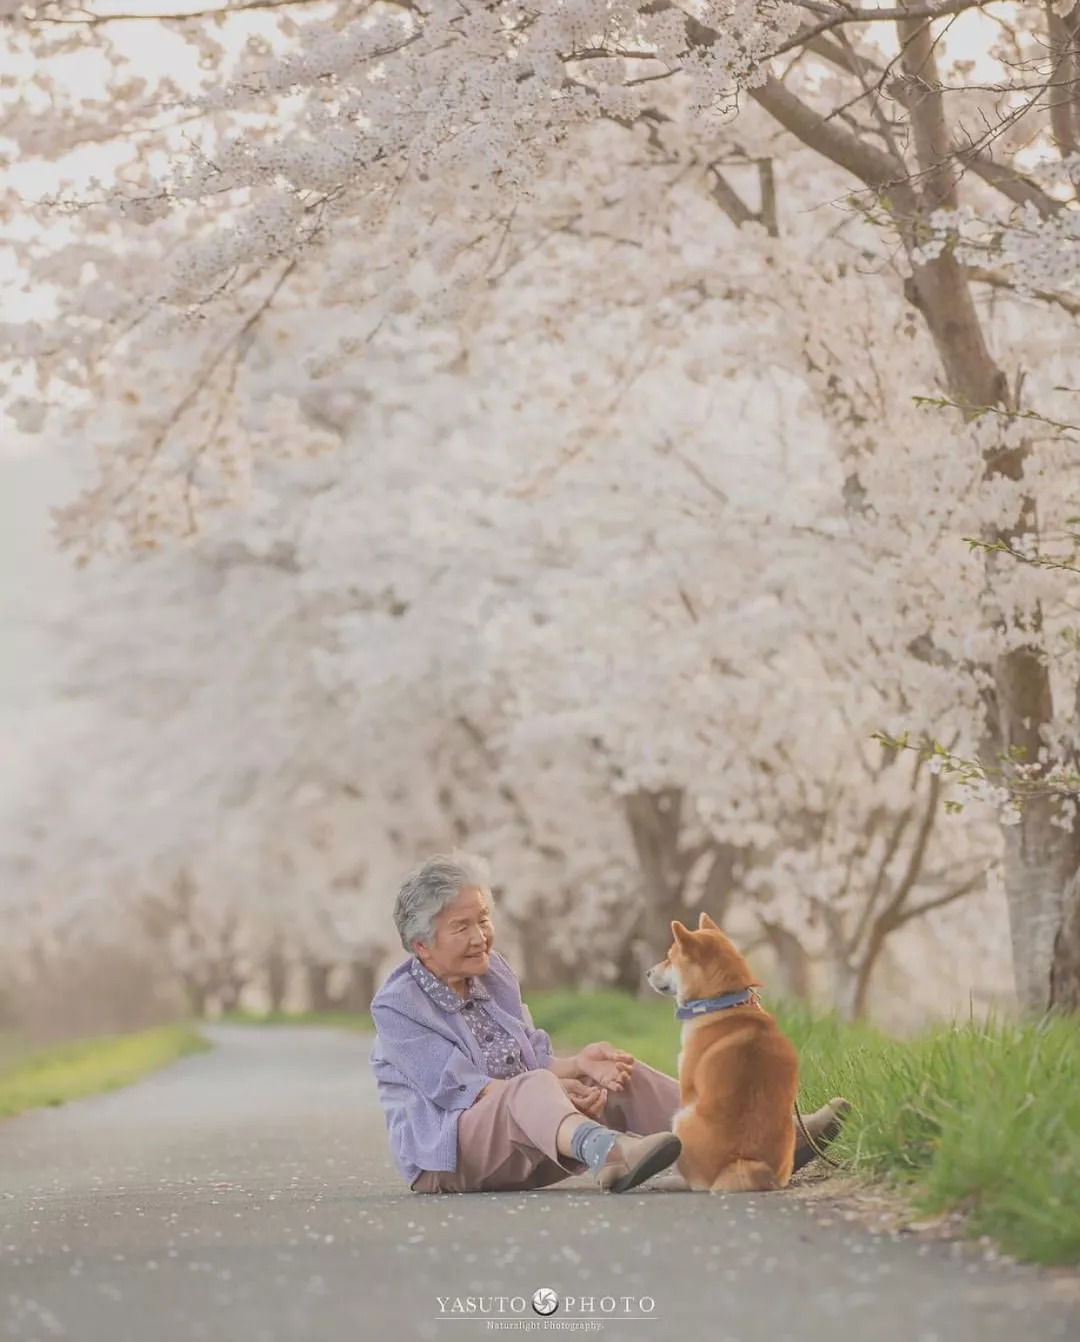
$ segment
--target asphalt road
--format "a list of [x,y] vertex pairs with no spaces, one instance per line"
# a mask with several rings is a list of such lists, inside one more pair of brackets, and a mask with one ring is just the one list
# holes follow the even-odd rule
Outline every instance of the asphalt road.
[[[214,1051],[188,1058],[130,1089],[0,1123],[0,1339],[90,1342],[364,1342],[372,1338],[474,1339],[510,1322],[548,1333],[551,1321],[578,1333],[599,1322],[607,1339],[659,1342],[989,1342],[1080,1337],[1080,1310],[1056,1280],[940,1246],[876,1236],[790,1194],[735,1198],[641,1190],[622,1196],[602,1195],[587,1179],[535,1194],[418,1197],[403,1189],[389,1161],[364,1039],[335,1030],[214,1027]],[[560,1295],[559,1309],[546,1320],[532,1311],[531,1297],[545,1286]],[[488,1316],[453,1312],[470,1297],[482,1297]]]

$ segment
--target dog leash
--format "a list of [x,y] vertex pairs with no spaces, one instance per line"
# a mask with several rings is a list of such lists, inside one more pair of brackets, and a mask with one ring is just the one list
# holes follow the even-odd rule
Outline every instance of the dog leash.
[[796,1099],[794,1106],[794,1110],[798,1127],[810,1148],[818,1158],[834,1168],[841,1169],[846,1167],[829,1156],[817,1143],[807,1128],[797,1101]]

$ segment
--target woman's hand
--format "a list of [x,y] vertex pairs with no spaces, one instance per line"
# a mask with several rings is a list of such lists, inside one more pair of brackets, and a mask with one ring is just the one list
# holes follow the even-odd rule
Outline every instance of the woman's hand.
[[608,1090],[620,1091],[631,1076],[634,1060],[632,1055],[616,1048],[607,1042],[596,1042],[582,1048],[575,1059],[579,1075],[587,1082],[591,1082]]
[[607,1100],[606,1090],[589,1082],[574,1078],[562,1078],[561,1083],[571,1101],[577,1109],[591,1119],[602,1122]]

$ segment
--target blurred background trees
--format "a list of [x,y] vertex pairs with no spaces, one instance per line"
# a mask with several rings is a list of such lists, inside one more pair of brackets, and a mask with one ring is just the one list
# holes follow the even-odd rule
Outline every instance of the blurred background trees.
[[[425,853],[455,844],[483,851],[496,873],[500,936],[529,983],[638,986],[675,916],[719,917],[782,991],[907,1026],[928,1015],[1005,999],[1072,1006],[1078,982],[1075,802],[1059,788],[1017,806],[1007,786],[963,786],[876,732],[1051,774],[1075,760],[1077,686],[1076,574],[967,543],[1070,556],[1075,469],[1077,113],[1073,7],[972,3],[897,6],[577,0],[523,10],[509,4],[8,7],[8,69],[34,70],[4,88],[8,451],[50,462],[58,541],[76,563],[39,599],[43,508],[11,516],[33,538],[5,595],[10,629],[27,631],[14,664],[19,686],[48,668],[34,711],[4,718],[17,781],[5,801],[2,982],[10,1014],[233,1009],[242,1003],[360,1009],[400,952],[388,912],[402,873]],[[18,489],[30,457],[11,456],[6,473]]]

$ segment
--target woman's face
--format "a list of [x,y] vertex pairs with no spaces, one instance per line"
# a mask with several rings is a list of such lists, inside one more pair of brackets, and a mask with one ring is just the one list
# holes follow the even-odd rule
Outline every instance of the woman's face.
[[483,975],[489,967],[489,955],[494,939],[489,898],[479,887],[468,886],[462,888],[452,902],[446,905],[434,921],[434,940],[429,944],[417,942],[414,947],[422,963],[434,974],[445,981],[459,980],[474,975]]

